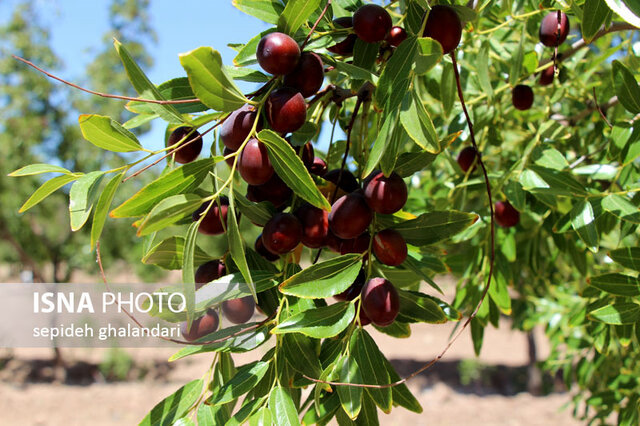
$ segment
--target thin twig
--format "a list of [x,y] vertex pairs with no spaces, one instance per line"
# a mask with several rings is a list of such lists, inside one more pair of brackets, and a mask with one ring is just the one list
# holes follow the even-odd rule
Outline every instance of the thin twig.
[[331,0],[328,0],[323,10],[306,37],[301,47],[301,51],[306,46],[311,36],[315,30],[317,26],[322,19],[326,13],[328,9],[331,4]]
[[200,102],[200,99],[170,100],[163,100],[147,99],[123,96],[99,92],[84,88],[54,75],[35,65],[34,63],[16,55],[12,55],[12,57],[30,66],[49,77],[53,79],[61,82],[67,85],[90,94],[96,95],[102,97],[115,99],[157,104],[187,104]]
[[596,91],[594,86],[593,91],[593,92],[595,107],[609,128],[613,128],[612,124],[608,120],[600,106],[599,107]]

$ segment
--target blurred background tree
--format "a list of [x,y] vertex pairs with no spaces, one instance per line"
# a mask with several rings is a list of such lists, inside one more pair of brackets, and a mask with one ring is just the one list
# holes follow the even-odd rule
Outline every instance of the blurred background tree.
[[[90,250],[87,227],[75,233],[70,231],[68,224],[68,187],[52,195],[25,214],[16,213],[35,187],[44,180],[41,175],[28,179],[10,179],[7,174],[25,164],[43,162],[57,165],[73,170],[103,170],[123,164],[124,160],[117,154],[101,151],[84,140],[77,125],[77,115],[88,111],[109,116],[122,122],[127,120],[124,103],[85,94],[45,78],[39,73],[12,58],[11,53],[26,58],[55,73],[64,69],[64,65],[50,46],[50,31],[42,23],[35,0],[18,3],[7,23],[0,28],[0,115],[3,119],[0,124],[0,202],[3,208],[0,212],[0,262],[10,265],[9,277],[25,272],[21,279],[45,282],[65,282],[71,280],[76,269],[96,273],[95,254]],[[110,42],[114,37],[125,43],[137,62],[147,70],[153,65],[153,60],[145,51],[157,39],[148,19],[149,0],[112,0],[109,6],[109,30],[103,37],[105,42],[86,68],[85,77],[76,81],[97,91],[135,96],[125,73],[121,73],[121,63]],[[130,228],[128,223],[108,221],[101,240],[102,253],[108,265],[120,259],[141,273],[143,279],[156,279],[163,271],[140,267],[140,244],[131,232],[119,232],[117,228]],[[137,180],[142,185],[155,177],[152,171]],[[135,129],[137,134],[148,132],[149,125]]]

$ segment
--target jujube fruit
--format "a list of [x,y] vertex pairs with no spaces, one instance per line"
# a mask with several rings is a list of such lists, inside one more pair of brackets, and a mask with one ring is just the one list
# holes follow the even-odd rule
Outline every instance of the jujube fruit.
[[365,283],[365,271],[363,267],[359,272],[356,278],[352,284],[344,291],[334,296],[335,299],[341,301],[350,301],[355,299],[360,294],[363,287]]
[[240,154],[238,165],[238,169],[243,179],[248,183],[252,185],[260,185],[265,183],[274,175],[274,170],[269,159],[267,148],[263,143],[252,137],[247,143]]
[[397,173],[393,172],[389,177],[385,177],[383,173],[379,172],[368,180],[364,188],[364,195],[367,203],[375,212],[383,214],[391,214],[400,210],[405,204],[407,200],[407,187],[403,179]]
[[468,146],[461,150],[457,158],[457,162],[462,170],[465,174],[472,166],[475,170],[475,164],[478,154],[475,148],[471,146]]
[[546,15],[542,20],[539,31],[539,36],[541,43],[548,47],[556,47],[563,43],[567,38],[570,28],[569,20],[566,14],[560,11],[561,18],[560,21],[560,28],[558,32],[558,12],[554,11]]
[[[219,134],[220,139],[226,147],[233,151],[237,151],[248,136],[253,127],[257,113],[255,109],[249,105],[245,105],[240,108],[232,112],[224,122],[221,127]],[[256,131],[260,131],[262,127],[259,120],[256,127]]]
[[270,92],[265,105],[265,110],[268,122],[273,130],[280,133],[289,133],[294,132],[300,128],[306,120],[307,106],[301,93],[291,88],[284,87]]
[[328,217],[330,227],[333,233],[338,237],[344,239],[352,239],[357,237],[366,231],[373,218],[373,213],[362,195],[358,193],[353,193],[342,196],[334,203]]
[[284,77],[283,81],[283,85],[294,89],[300,92],[304,98],[314,95],[321,88],[324,78],[324,68],[322,60],[319,55],[312,52],[303,52],[295,69]]
[[218,279],[226,274],[226,268],[224,264],[221,260],[217,259],[205,263],[199,266],[195,273],[195,277],[196,289],[200,289],[203,285]]
[[279,213],[275,215],[265,224],[262,235],[262,240],[265,248],[275,254],[284,254],[290,252],[300,243],[302,236],[302,227],[299,220],[293,215],[289,213]]
[[238,298],[224,301],[221,306],[224,316],[231,322],[235,324],[242,324],[248,322],[253,316],[255,308],[255,302],[252,296],[245,296],[247,297]]
[[[231,149],[225,146],[224,150],[223,151],[223,156],[226,157],[231,154],[235,152],[235,150],[231,150]],[[230,168],[233,167],[233,162],[234,164],[235,157],[230,157],[225,160],[225,161]]]
[[443,49],[443,53],[446,54],[454,50],[460,43],[462,31],[462,24],[460,18],[455,10],[449,6],[441,5],[435,5],[429,11],[423,34],[424,37],[429,37],[439,42]]
[[375,234],[373,240],[372,248],[377,259],[382,263],[389,266],[397,266],[403,263],[407,257],[408,250],[405,240],[399,232],[392,229],[385,229]]
[[255,242],[254,247],[255,251],[268,261],[273,262],[280,258],[278,254],[273,253],[266,249],[263,242],[261,233],[257,238]]
[[361,292],[362,308],[368,317],[375,325],[383,327],[391,324],[395,319],[399,311],[399,296],[397,291],[391,282],[383,278],[373,278],[366,283]]
[[311,168],[313,164],[315,155],[313,146],[311,142],[307,142],[307,143],[301,146],[293,146],[294,150],[300,157],[301,152],[301,159],[307,169]]
[[[334,45],[327,48],[327,50],[333,53],[343,56],[351,56],[353,53],[353,51],[357,38],[356,34],[348,34],[344,40]],[[352,17],[341,17],[334,20],[333,22],[335,26],[343,28],[353,28],[353,22]]]
[[219,324],[219,318],[214,309],[208,309],[205,314],[201,317],[192,321],[191,327],[187,330],[187,321],[181,323],[181,332],[185,340],[191,342],[199,339],[216,331]]
[[294,214],[298,219],[302,227],[302,232],[301,241],[306,247],[313,248],[318,248],[323,247],[329,230],[328,217],[328,213],[324,210],[311,205],[312,204],[304,204],[295,211]]
[[326,175],[328,167],[326,161],[321,158],[317,157],[314,157],[313,162],[309,170],[310,173],[318,176],[323,177]]
[[257,59],[260,66],[269,73],[275,75],[284,75],[293,71],[298,63],[301,54],[300,49],[296,41],[288,35],[278,32],[274,32],[263,36],[259,42],[256,53]]
[[195,160],[201,152],[203,144],[202,138],[199,132],[191,127],[183,126],[175,129],[170,135],[166,144],[167,147],[172,146],[184,139],[184,141],[180,143],[179,147],[173,154],[176,162],[183,164],[191,162]]
[[356,178],[350,171],[346,170],[342,170],[342,175],[339,169],[333,169],[333,170],[326,172],[322,178],[332,183],[337,186],[341,189],[346,192],[351,192],[355,191],[360,188],[360,186]]
[[384,40],[386,36],[389,32],[392,26],[392,21],[388,12],[380,6],[373,4],[367,4],[357,9],[353,16],[353,25],[354,31],[359,38],[368,43],[374,43]]
[[519,222],[520,217],[520,213],[507,201],[497,201],[494,206],[495,214],[495,219],[498,224],[499,225],[506,228],[516,226]]
[[218,201],[214,200],[204,204],[192,214],[192,220],[195,221],[199,220],[200,216],[208,207],[210,203],[214,203],[202,220],[199,226],[198,231],[203,234],[208,235],[216,235],[224,233],[223,220],[226,226],[229,202],[227,197],[223,196],[219,198],[220,208],[218,205]]
[[541,71],[540,74],[538,82],[540,86],[546,86],[552,84],[555,76],[555,73],[554,66],[549,66],[549,67]]
[[292,194],[291,188],[284,183],[280,177],[274,172],[270,179],[262,185],[248,185],[247,190],[247,197],[250,201],[255,202],[269,201],[277,208],[283,207],[290,198]]
[[341,255],[353,253],[365,253],[368,249],[370,244],[371,238],[369,232],[365,232],[355,238],[351,239],[340,239],[339,251]]
[[401,27],[397,26],[393,26],[390,31],[385,40],[392,46],[396,47],[400,45],[407,37],[407,32]]
[[533,91],[530,86],[524,85],[518,85],[513,88],[512,93],[512,103],[515,108],[519,110],[526,110],[530,109],[533,103],[534,99],[534,95]]

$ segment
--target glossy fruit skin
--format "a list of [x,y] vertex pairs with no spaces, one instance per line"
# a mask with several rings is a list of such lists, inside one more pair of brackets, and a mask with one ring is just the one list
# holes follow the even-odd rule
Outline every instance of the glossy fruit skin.
[[256,305],[252,295],[240,298],[234,299],[224,301],[221,306],[222,307],[222,311],[226,319],[232,323],[237,324],[242,324],[248,322],[252,317],[254,313]]
[[[203,234],[208,235],[217,235],[223,233],[224,230],[222,222],[224,221],[226,227],[229,201],[227,197],[222,196],[219,200],[220,202],[220,208],[216,200],[210,201],[214,203],[200,224],[198,231]],[[192,215],[192,219],[194,222],[198,220],[201,214],[205,211],[209,204],[210,203],[205,203],[197,210]]]
[[203,264],[198,267],[195,273],[195,277],[196,289],[200,289],[203,285],[218,279],[226,274],[226,267],[222,261],[218,259],[213,260]]
[[457,158],[457,162],[462,170],[465,174],[472,166],[474,171],[476,166],[474,163],[478,155],[478,154],[475,148],[471,146],[468,146],[461,150]]
[[293,191],[280,178],[275,172],[270,179],[265,183],[261,185],[248,185],[247,190],[247,197],[250,201],[255,202],[270,201],[276,209],[283,207],[291,197]]
[[328,217],[330,227],[333,233],[338,237],[344,239],[352,239],[357,237],[366,231],[373,218],[373,213],[362,195],[358,193],[353,193],[342,196],[334,203]]
[[306,120],[307,106],[301,93],[291,88],[283,87],[270,93],[265,105],[265,110],[268,122],[273,130],[280,133],[289,133],[294,132],[300,128]]
[[540,76],[538,80],[538,84],[541,86],[546,86],[552,84],[555,76],[554,68],[555,67],[551,66],[547,68],[540,72]]
[[370,318],[367,315],[362,307],[361,306],[359,313],[359,318],[360,324],[361,326],[365,326],[371,323],[372,322]]
[[193,321],[190,329],[187,331],[187,321],[181,323],[181,333],[186,341],[192,342],[216,331],[219,325],[219,318],[214,309],[209,309],[203,316]]
[[423,36],[432,38],[440,43],[443,49],[443,53],[447,54],[454,50],[460,43],[462,31],[462,24],[460,18],[455,10],[449,6],[441,5],[434,5],[428,15],[423,34]]
[[330,228],[325,239],[324,244],[324,245],[332,251],[336,253],[340,253],[341,245],[344,240],[338,237],[332,232]]
[[[354,239],[340,239],[339,251],[341,255],[354,253],[358,253],[360,254],[365,253],[368,249],[370,244],[371,238],[369,232],[365,232]],[[363,256],[366,260],[367,255]]]
[[[346,38],[342,41],[333,46],[327,48],[327,50],[338,55],[345,56],[351,56],[353,53],[354,47],[357,39],[357,35],[353,34],[348,34]],[[334,20],[333,22],[336,27],[349,28],[353,28],[353,22],[352,17],[341,17]]]
[[261,142],[254,138],[248,141],[240,155],[238,163],[238,169],[242,177],[248,184],[255,185],[261,185],[267,182],[274,175],[274,170],[269,159],[267,147]]
[[558,26],[557,11],[553,12],[549,13],[542,20],[539,31],[539,37],[542,44],[548,47],[556,47],[563,43],[567,38],[570,28],[570,23],[566,14],[561,11],[560,30],[558,33]]
[[303,52],[295,69],[284,77],[283,81],[283,85],[294,89],[298,91],[306,98],[316,94],[321,87],[324,80],[324,68],[322,60],[320,56],[312,52]]
[[[225,157],[235,152],[235,151],[227,147],[225,147],[223,151],[223,156],[225,156]],[[229,158],[228,157],[225,161],[230,168],[234,166],[233,165],[235,158],[233,157]]]
[[[175,151],[174,156],[175,161],[182,164],[189,163],[195,160],[201,152],[203,144],[202,138],[199,132],[191,127],[183,126],[174,130],[170,135],[166,143],[166,147],[171,146],[177,143],[186,137],[186,139],[179,145],[182,147]],[[189,143],[186,147],[181,145]]]
[[534,99],[534,95],[533,91],[530,86],[524,85],[518,85],[513,88],[512,94],[512,102],[514,107],[519,110],[526,110],[530,109],[533,104]]
[[390,325],[395,319],[399,311],[399,296],[397,291],[391,282],[383,278],[373,278],[366,283],[361,292],[362,308],[365,312],[367,316],[374,324],[382,327]]
[[357,9],[353,16],[353,27],[357,36],[365,42],[372,43],[378,42],[384,40],[392,26],[392,21],[388,12],[380,6],[373,4],[367,4]]
[[385,40],[386,40],[389,45],[396,47],[400,45],[407,37],[407,33],[404,28],[397,26],[393,26],[390,31]]
[[349,301],[353,300],[360,294],[365,282],[366,275],[363,267],[358,274],[354,282],[344,291],[334,296],[335,299],[339,301]]
[[284,33],[274,32],[266,35],[260,39],[257,49],[256,54],[259,65],[267,72],[274,75],[285,75],[293,71],[297,65],[301,55],[300,48],[294,39]]
[[316,157],[314,157],[311,167],[309,167],[309,171],[310,173],[318,176],[323,177],[326,175],[328,167],[326,162],[322,158]]
[[290,252],[300,243],[302,236],[302,226],[299,220],[293,215],[289,213],[279,213],[275,215],[265,224],[262,235],[262,241],[266,249],[275,254],[284,254]]
[[404,239],[400,233],[392,229],[385,229],[374,235],[372,247],[376,258],[382,263],[389,266],[397,266],[403,263],[407,257],[408,249]]
[[324,179],[331,182],[337,186],[341,189],[346,192],[352,192],[360,189],[360,185],[355,177],[351,172],[347,170],[343,170],[340,176],[340,169],[333,169],[333,170],[326,172],[322,179]]
[[319,248],[324,246],[327,235],[329,231],[328,214],[325,210],[320,209],[310,204],[304,204],[295,211],[294,214],[298,219],[302,227],[302,232],[301,241],[306,247],[313,248]]
[[261,233],[257,238],[255,242],[254,247],[255,251],[268,261],[273,262],[280,259],[279,255],[273,253],[266,249],[263,242]]
[[519,223],[520,217],[520,213],[507,201],[504,202],[500,201],[495,203],[494,209],[495,211],[495,219],[498,224],[499,225],[506,228],[515,226]]
[[385,177],[383,173],[379,172],[368,181],[364,189],[364,195],[367,203],[375,212],[383,214],[391,214],[400,210],[405,204],[407,200],[407,187],[404,181],[399,175],[394,172],[388,177]]
[[[237,151],[250,133],[256,119],[257,112],[251,105],[245,105],[237,110],[232,112],[224,122],[221,127],[219,135],[220,139],[226,147],[233,151]],[[260,131],[262,127],[259,119],[257,124],[256,131]]]
[[307,169],[310,169],[313,165],[315,154],[313,146],[311,142],[308,142],[302,146],[294,146],[293,148],[296,153],[300,156],[300,151],[302,150],[301,160]]

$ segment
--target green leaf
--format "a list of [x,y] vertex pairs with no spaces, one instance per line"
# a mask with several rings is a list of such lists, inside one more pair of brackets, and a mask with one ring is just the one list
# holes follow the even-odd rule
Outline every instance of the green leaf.
[[605,0],[610,9],[620,16],[624,20],[634,26],[640,28],[640,3],[636,0]]
[[400,120],[406,132],[416,144],[426,151],[435,154],[441,150],[436,130],[431,119],[422,102],[415,91],[406,94],[402,103],[400,114]]
[[[347,414],[352,419],[358,418],[362,405],[363,387],[347,386],[336,386],[342,407]],[[359,367],[354,357],[345,356],[343,362],[338,364],[339,374],[339,381],[343,383],[348,383],[359,384],[363,383]]]
[[162,401],[154,407],[140,423],[141,426],[154,426],[158,425],[169,426],[174,424],[174,422],[183,417],[198,399],[200,397],[203,387],[204,382],[200,379],[188,383],[173,394]]
[[390,140],[392,139],[396,124],[399,118],[399,115],[397,111],[393,111],[390,113],[381,117],[383,117],[382,126],[378,132],[375,140],[367,158],[367,162],[363,171],[362,172],[362,176],[367,176],[376,169],[381,160],[391,144]]
[[158,203],[162,200],[174,195],[190,191],[199,186],[216,162],[215,158],[207,158],[198,160],[177,168],[162,176],[147,185],[111,212],[110,216],[116,218],[120,218],[141,216],[147,214]]
[[183,283],[182,292],[185,298],[186,304],[186,311],[188,328],[190,328],[193,320],[194,320],[195,304],[195,282],[194,259],[197,235],[200,222],[193,222],[188,229],[185,240],[183,255],[183,266],[182,277]]
[[[392,396],[393,404],[403,407],[410,411],[417,413],[422,413],[423,410],[419,402],[404,383],[392,387]],[[400,377],[397,373],[395,369],[386,357],[383,359],[385,370],[389,373],[391,384],[400,381]]]
[[131,152],[143,150],[135,135],[110,118],[106,116],[82,114],[79,118],[79,123],[82,134],[85,139],[100,148],[114,152]]
[[[354,332],[351,339],[351,354],[355,359],[359,367],[364,384],[385,385],[390,383],[390,378],[389,373],[385,367],[385,357],[380,351],[372,337],[363,329],[358,328]],[[371,396],[377,406],[381,408],[386,413],[390,412],[392,404],[392,395],[391,388],[366,388],[367,393]]]
[[262,32],[258,34],[252,38],[239,50],[237,55],[234,57],[233,62],[235,66],[240,67],[245,67],[245,66],[257,63],[257,59],[256,55],[257,47],[261,38],[265,35],[275,31],[275,27]]
[[271,203],[265,201],[258,203],[251,202],[244,196],[234,189],[234,201],[237,202],[237,209],[253,223],[259,226],[263,226],[273,217],[276,212],[276,210]]
[[491,49],[489,40],[485,40],[482,45],[477,57],[476,65],[477,67],[478,77],[482,90],[487,96],[490,101],[493,97],[493,89],[490,76],[489,69],[489,59],[490,49]]
[[344,62],[340,61],[336,61],[336,68],[340,71],[346,74],[351,78],[355,79],[368,81],[376,85],[379,77],[369,70]]
[[395,338],[409,338],[411,335],[411,330],[409,324],[394,320],[394,322],[388,326],[380,327],[374,324],[373,323],[373,327],[380,332],[388,335]]
[[633,269],[640,272],[640,248],[636,247],[625,247],[627,248],[618,249],[613,251],[609,253],[609,256],[616,262],[627,268]]
[[405,152],[400,154],[396,162],[394,170],[397,174],[404,178],[412,175],[417,172],[422,170],[433,162],[437,155],[424,151],[422,152]]
[[640,113],[640,87],[632,72],[618,60],[614,60],[612,66],[612,76],[616,94],[620,102],[626,110],[634,114]]
[[414,72],[419,75],[425,74],[433,68],[443,56],[442,47],[440,43],[428,37],[421,37],[417,39],[418,44],[417,49],[417,53],[415,57]]
[[623,324],[631,324],[640,321],[640,305],[633,303],[614,303],[614,304],[601,307],[592,311],[588,312],[589,316],[598,321],[608,324],[622,325]]
[[[179,77],[167,81],[161,84],[157,87],[164,99],[171,100],[194,100],[196,97],[189,83],[188,78],[184,77]],[[125,106],[128,110],[138,114],[155,115],[154,109],[152,104],[138,101],[131,101]],[[179,113],[190,113],[206,111],[209,108],[200,102],[189,102],[191,103],[177,104],[173,105]],[[124,126],[129,129],[127,122]]]
[[583,38],[587,43],[591,42],[606,20],[609,12],[605,0],[586,0],[584,6],[584,11],[581,26],[582,34]]
[[235,80],[238,80],[256,83],[265,83],[269,81],[270,77],[263,73],[259,71],[249,68],[229,66],[225,65],[224,68],[227,74],[228,75]]
[[436,211],[422,214],[418,218],[410,220],[394,225],[392,228],[401,233],[407,243],[416,246],[422,246],[436,243],[447,239],[467,228],[477,220],[478,216],[474,214],[461,212],[453,210],[447,211]]
[[289,0],[286,5],[284,10],[280,16],[278,22],[278,30],[282,32],[293,36],[300,26],[308,20],[311,15],[320,5],[320,0]]
[[[134,88],[141,98],[161,101],[165,100],[158,89],[148,78],[142,70],[136,63],[123,45],[119,41],[114,39],[114,46],[124,66],[128,77]],[[185,121],[173,105],[169,104],[163,104],[151,103],[149,104],[153,111],[169,123],[183,123]]]
[[251,16],[253,16],[263,21],[274,25],[278,24],[280,15],[283,13],[284,7],[279,0],[233,0],[232,3],[237,9]]
[[590,250],[594,253],[598,251],[599,243],[599,234],[595,222],[594,212],[591,203],[581,200],[576,203],[570,213],[572,227],[578,234]]
[[640,296],[640,280],[635,277],[614,273],[610,273],[589,278],[588,281],[589,285],[607,293],[619,296]]
[[293,190],[295,194],[317,207],[329,211],[331,207],[327,200],[318,189],[309,173],[300,159],[288,142],[271,130],[261,130],[258,135],[259,140],[265,144],[268,150],[269,158],[278,176]]
[[[297,371],[311,377],[318,378],[322,373],[322,368],[316,350],[316,342],[312,339],[298,333],[291,333],[283,335],[280,341],[282,346],[280,352],[287,358],[287,362]],[[292,357],[291,354],[297,354]]]
[[94,202],[98,195],[98,187],[104,175],[102,171],[94,171],[83,176],[71,185],[69,196],[69,207],[71,227],[71,231],[77,231],[85,224],[91,212]]
[[[201,345],[186,346],[170,357],[168,361],[175,361],[193,355],[210,352],[235,353],[242,353],[252,351],[266,342],[270,336],[268,327],[251,328],[256,326],[257,323],[248,323],[225,328],[203,337],[199,340],[204,342],[220,340],[219,342]],[[241,332],[245,329],[251,329],[246,332]]]
[[522,30],[519,39],[519,44],[517,49],[515,53],[511,58],[510,62],[511,66],[509,77],[509,84],[513,86],[517,84],[519,80],[521,75],[524,56],[524,42],[526,39],[526,26],[522,26]]
[[551,169],[556,170],[562,170],[568,167],[569,165],[563,154],[554,148],[547,146],[537,146],[532,153],[532,157],[537,165]]
[[362,256],[359,254],[348,254],[343,256],[337,257],[308,267],[284,281],[279,288],[282,293],[304,298],[324,298],[336,295],[346,290],[355,280],[362,266]]
[[46,173],[55,173],[72,174],[69,170],[61,167],[47,164],[37,163],[39,164],[33,164],[23,167],[8,174],[8,176],[15,177],[35,175]]
[[297,411],[292,398],[287,389],[277,385],[271,392],[269,398],[269,406],[272,416],[272,420],[277,425],[284,425],[289,426],[301,424],[299,420]]
[[281,322],[273,331],[274,334],[294,333],[300,333],[313,338],[326,338],[336,336],[346,328],[351,322],[355,314],[354,304],[343,302],[331,305],[307,310],[294,315]]
[[122,172],[112,177],[103,190],[95,206],[91,232],[91,246],[94,247],[99,239],[101,235],[106,219],[110,207],[116,192],[126,173],[126,171],[122,171]]
[[229,251],[231,256],[246,282],[249,286],[253,297],[257,302],[257,295],[250,270],[248,266],[245,253],[244,244],[238,225],[235,210],[235,201],[234,197],[229,197],[229,209],[227,219],[227,236],[229,244]]
[[503,190],[507,198],[510,202],[517,210],[522,211],[526,208],[526,194],[522,187],[521,183],[514,181],[510,181],[504,186]]
[[623,220],[640,225],[640,209],[625,198],[616,194],[611,194],[602,199],[602,208]]
[[442,67],[442,71],[440,83],[440,99],[442,103],[445,116],[449,115],[457,98],[455,75],[452,66],[446,64]]
[[68,175],[64,175],[58,176],[51,179],[42,184],[24,203],[19,210],[20,213],[24,212],[41,202],[44,199],[63,186],[80,178],[84,175],[80,174],[72,174]]
[[266,407],[262,407],[253,414],[249,420],[249,426],[272,426],[272,418],[271,411]]
[[223,67],[222,60],[219,52],[209,47],[200,47],[189,52],[179,55],[180,61],[187,74],[192,88],[197,97],[207,106],[217,111],[227,112],[236,110],[241,107],[249,101],[237,87],[233,81],[226,73]]
[[[146,264],[153,264],[168,270],[177,270],[182,269],[182,264],[185,241],[183,237],[174,236],[166,239],[159,243],[154,247],[143,257],[142,262]],[[194,253],[194,264],[199,265],[211,260],[211,256],[207,255],[203,250],[196,246]]]
[[245,400],[242,406],[229,420],[224,426],[240,426],[246,423],[253,413],[254,414],[264,403],[266,398],[258,398],[260,399]]
[[259,361],[254,363],[246,365],[238,369],[237,374],[229,381],[223,385],[219,391],[210,398],[209,403],[214,406],[224,404],[233,401],[249,391],[259,382],[266,373],[269,366],[268,362]]
[[400,105],[408,87],[413,63],[418,50],[417,37],[409,37],[397,47],[381,74],[374,97],[377,105],[381,108],[385,108],[395,109]]
[[191,216],[194,211],[202,204],[202,198],[194,194],[181,194],[169,197],[159,202],[144,219],[138,229],[137,235],[142,236],[147,235],[165,228],[181,220]]
[[520,176],[520,182],[525,190],[530,192],[555,195],[582,197],[586,196],[586,191],[583,185],[576,180],[567,172],[560,171],[538,166],[530,166],[529,169],[524,170]]
[[447,317],[439,305],[431,298],[421,293],[407,290],[397,289],[399,295],[400,305],[400,309],[396,320],[401,322],[412,323],[420,322],[429,323],[443,323],[447,322]]

